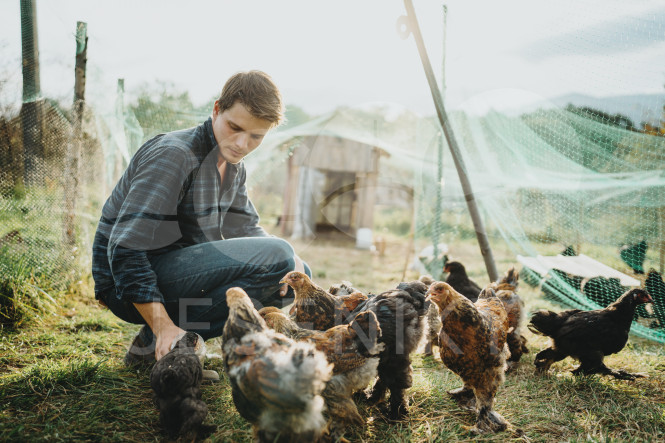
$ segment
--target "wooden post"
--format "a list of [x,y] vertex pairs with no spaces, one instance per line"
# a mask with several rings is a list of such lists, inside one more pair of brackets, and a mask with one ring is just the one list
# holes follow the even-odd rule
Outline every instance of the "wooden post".
[[287,164],[287,181],[284,193],[283,209],[280,221],[281,232],[283,236],[288,237],[292,235],[294,231],[295,219],[297,200],[297,195],[299,172],[299,165],[294,153],[290,155]]
[[64,214],[63,231],[65,243],[69,245],[74,245],[76,240],[75,230],[76,224],[76,204],[79,192],[80,166],[80,160],[82,141],[82,125],[85,106],[85,85],[87,54],[87,24],[83,22],[77,22],[76,41],[75,83],[73,105],[73,117],[71,139],[68,145],[65,160]]
[[42,138],[43,100],[41,100],[40,81],[38,37],[35,0],[20,0],[21,24],[22,54],[23,102],[20,112],[23,135],[23,152],[24,172],[23,177],[24,185],[29,186],[40,184],[43,180],[38,178],[38,171],[43,165],[44,151]]
[[477,206],[470,182],[466,174],[466,168],[450,122],[446,113],[441,95],[437,85],[435,76],[430,63],[416,17],[414,8],[411,0],[404,0],[407,11],[407,18],[408,23],[398,22],[407,25],[409,30],[414,36],[429,85],[439,120],[444,133],[457,170],[470,214],[474,225],[478,242],[490,280],[494,281],[498,280],[498,275],[492,252],[484,225]]

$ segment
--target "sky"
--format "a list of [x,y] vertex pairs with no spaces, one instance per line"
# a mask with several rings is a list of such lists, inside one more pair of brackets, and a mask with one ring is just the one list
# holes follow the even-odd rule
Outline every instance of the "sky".
[[[195,104],[203,104],[218,95],[225,80],[236,71],[259,68],[270,74],[281,89],[287,104],[298,105],[311,114],[320,114],[342,106],[361,106],[368,103],[391,103],[425,116],[436,113],[413,36],[402,39],[397,31],[397,19],[407,11],[402,0],[196,0],[186,1],[164,0],[37,0],[42,94],[68,101],[73,96],[75,31],[77,21],[86,21],[89,35],[87,99],[109,101],[114,97],[117,79],[123,77],[129,98],[142,87],[166,82],[181,91],[188,91]],[[441,82],[445,74],[445,101],[448,108],[477,109],[517,106],[573,93],[600,96],[665,92],[665,4],[660,0],[560,0],[556,2],[537,0],[412,0],[434,70]],[[19,0],[0,0],[0,63],[1,99],[21,99],[20,17]],[[447,9],[444,31],[443,4]]]

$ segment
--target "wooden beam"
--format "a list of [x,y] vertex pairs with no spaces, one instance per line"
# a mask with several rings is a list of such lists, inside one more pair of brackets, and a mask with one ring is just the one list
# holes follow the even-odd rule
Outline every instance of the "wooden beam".
[[430,63],[411,0],[403,0],[407,11],[407,16],[408,30],[413,34],[431,91],[440,124],[444,133],[456,167],[476,234],[478,242],[490,280],[494,281],[498,280],[498,275],[492,252],[482,218],[478,209],[474,194],[466,172],[466,168],[451,124],[447,116],[442,98]]

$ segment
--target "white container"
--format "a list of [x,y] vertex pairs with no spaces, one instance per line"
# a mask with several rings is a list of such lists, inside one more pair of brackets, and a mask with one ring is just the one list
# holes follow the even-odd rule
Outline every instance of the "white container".
[[365,249],[370,250],[373,244],[372,230],[369,228],[359,228],[356,233],[356,248],[361,249]]

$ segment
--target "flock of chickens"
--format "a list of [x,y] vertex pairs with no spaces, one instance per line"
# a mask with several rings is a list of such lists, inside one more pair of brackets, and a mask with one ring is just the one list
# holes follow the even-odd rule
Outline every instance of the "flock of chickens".
[[[463,264],[450,261],[443,270],[449,274],[446,281],[433,281],[428,275],[379,294],[365,294],[346,282],[330,287],[327,291],[313,283],[307,275],[293,270],[281,280],[293,288],[296,298],[289,313],[270,307],[257,310],[242,288],[230,288],[227,293],[229,316],[223,331],[222,348],[224,367],[232,389],[232,398],[239,415],[252,424],[255,442],[344,441],[343,433],[350,426],[363,426],[365,421],[357,409],[357,401],[380,405],[389,396],[386,413],[391,422],[408,416],[408,402],[404,392],[412,385],[411,357],[423,338],[426,342],[425,352],[431,355],[437,347],[444,365],[461,377],[463,386],[448,393],[462,408],[476,411],[476,421],[471,431],[479,433],[504,431],[512,426],[494,409],[495,397],[504,380],[505,372],[513,368],[528,349],[520,328],[523,321],[523,305],[517,293],[519,274],[513,267],[498,281],[481,288],[467,277]],[[603,357],[621,350],[625,345],[636,305],[652,301],[647,291],[633,288],[605,309],[594,311],[569,310],[558,313],[543,310],[534,313],[528,327],[532,332],[552,337],[552,346],[535,355],[536,372],[545,372],[556,361],[571,355],[581,363],[575,374],[603,373],[627,380],[640,375],[608,369],[603,363]],[[190,434],[200,435],[212,430],[203,424],[208,409],[201,400],[201,363],[194,355],[192,336],[188,333],[175,348],[155,365],[151,374],[155,403],[159,408],[163,427],[173,435]]]

